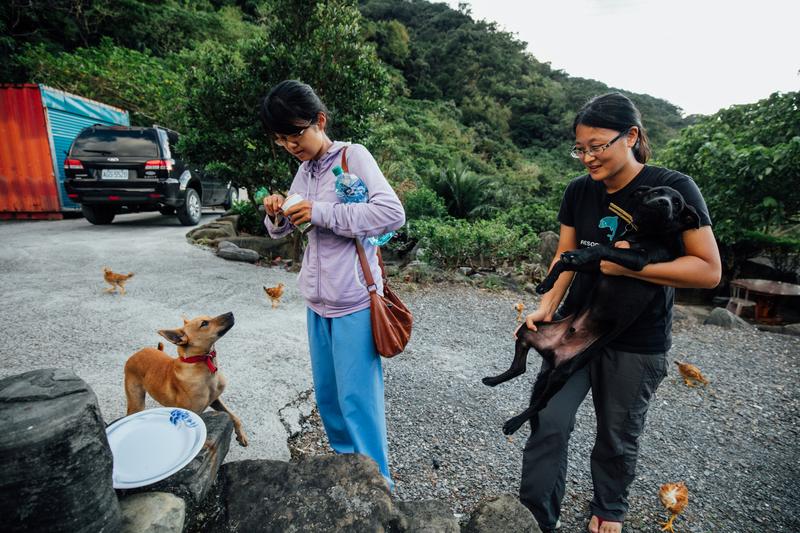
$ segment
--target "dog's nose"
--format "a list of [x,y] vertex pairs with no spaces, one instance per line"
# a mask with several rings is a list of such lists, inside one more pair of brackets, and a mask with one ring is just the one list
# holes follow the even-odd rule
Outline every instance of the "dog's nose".
[[232,324],[234,321],[234,316],[232,312],[229,312],[222,315],[220,316],[225,319],[227,320],[225,321],[230,321]]

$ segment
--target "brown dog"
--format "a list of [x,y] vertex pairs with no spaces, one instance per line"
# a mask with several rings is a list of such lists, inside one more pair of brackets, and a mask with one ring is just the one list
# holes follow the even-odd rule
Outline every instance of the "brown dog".
[[178,329],[158,331],[159,335],[177,346],[178,358],[174,358],[159,349],[147,347],[132,355],[125,364],[124,371],[128,415],[141,411],[145,408],[145,392],[163,406],[184,408],[199,414],[210,406],[214,410],[226,412],[232,418],[237,441],[244,447],[249,443],[242,429],[241,420],[224,405],[220,398],[226,384],[224,377],[217,370],[214,344],[234,326],[234,317],[231,312],[216,317],[200,316],[191,320],[184,319],[184,326]]

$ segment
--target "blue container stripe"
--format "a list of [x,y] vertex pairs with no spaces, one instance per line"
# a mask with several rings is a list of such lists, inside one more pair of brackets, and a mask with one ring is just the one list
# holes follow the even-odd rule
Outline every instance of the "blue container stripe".
[[61,204],[63,209],[79,209],[80,206],[68,198],[64,186],[65,175],[63,166],[66,155],[73,141],[79,132],[86,127],[96,124],[115,125],[130,125],[129,114],[123,110],[81,97],[40,85],[40,91],[49,126],[50,142],[55,167],[54,171],[58,178]]

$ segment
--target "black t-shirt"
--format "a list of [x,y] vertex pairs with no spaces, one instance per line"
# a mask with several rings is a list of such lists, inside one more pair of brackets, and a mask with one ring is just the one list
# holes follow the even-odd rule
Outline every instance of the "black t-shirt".
[[[607,193],[603,183],[592,180],[588,174],[577,178],[568,183],[557,218],[562,224],[575,228],[577,241],[580,248],[610,243],[624,232],[632,209],[631,193],[640,186],[669,186],[679,191],[687,203],[695,208],[700,218],[700,226],[712,225],[705,202],[693,179],[678,172],[659,167],[645,165],[637,176],[623,188],[611,194]],[[659,286],[662,290],[656,296],[651,307],[643,312],[631,327],[609,344],[610,348],[638,353],[665,353],[671,346],[672,307],[674,298],[673,287]],[[598,274],[577,272],[560,312],[564,314],[575,312],[588,296]]]

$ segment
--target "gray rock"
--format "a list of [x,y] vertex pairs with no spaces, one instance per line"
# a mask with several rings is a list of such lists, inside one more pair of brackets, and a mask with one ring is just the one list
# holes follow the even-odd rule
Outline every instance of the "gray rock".
[[218,218],[216,221],[200,226],[192,230],[187,233],[187,238],[196,241],[202,239],[210,240],[228,237],[233,237],[237,235],[236,226],[230,221],[224,220],[220,222]]
[[264,532],[384,532],[396,518],[387,486],[374,461],[357,453],[340,455],[314,457],[298,463],[269,460],[249,460],[226,463],[221,470],[224,498],[227,505],[227,528],[231,531]]
[[784,333],[787,334],[791,335],[800,336],[800,323],[796,323],[792,324],[788,324],[784,326]]
[[112,486],[112,456],[105,433],[105,427],[94,392],[86,383],[68,369],[42,369],[0,379],[0,510],[3,532],[118,532],[121,521],[120,508]]
[[726,309],[718,307],[712,310],[708,317],[704,321],[704,325],[714,325],[722,327],[726,329],[738,328],[741,329],[753,329],[753,326],[741,318],[732,313]]
[[130,495],[120,500],[120,505],[122,512],[122,533],[179,533],[183,531],[185,516],[185,502],[180,498],[168,493],[157,492]]
[[277,257],[292,257],[292,238],[286,237],[279,239],[273,239],[268,237],[248,236],[236,236],[215,241],[218,247],[224,242],[229,242],[234,244],[240,248],[257,251],[260,256],[272,258]]
[[518,497],[508,494],[487,499],[479,503],[472,514],[468,523],[463,530],[466,533],[490,533],[503,532],[526,533],[542,533],[529,510],[521,504]]
[[399,532],[428,533],[460,533],[460,527],[458,519],[454,516],[450,507],[446,502],[435,500],[400,502],[396,506],[400,516],[394,526]]
[[221,240],[217,245],[218,250],[229,249],[237,249],[240,247],[228,240]]
[[260,257],[258,252],[247,249],[227,247],[229,248],[218,249],[217,254],[218,256],[229,260],[253,263],[257,262]]
[[228,452],[234,425],[227,413],[208,411],[201,414],[207,429],[207,437],[204,446],[195,458],[186,466],[171,476],[152,485],[135,489],[121,490],[117,491],[121,498],[134,494],[149,492],[161,492],[170,493],[181,498],[186,504],[187,530],[195,530],[198,525],[212,520],[223,510],[215,503],[214,486],[220,466]]
[[539,253],[541,257],[541,262],[548,269],[554,257],[558,247],[559,235],[552,231],[545,231],[540,233],[539,234],[540,243],[539,246]]

